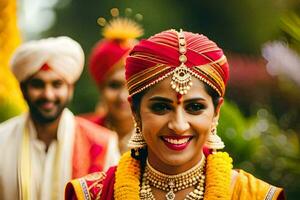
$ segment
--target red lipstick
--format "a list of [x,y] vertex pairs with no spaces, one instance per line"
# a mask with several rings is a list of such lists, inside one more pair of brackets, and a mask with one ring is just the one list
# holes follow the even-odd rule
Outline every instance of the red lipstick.
[[192,137],[193,136],[163,136],[162,139],[164,143],[169,149],[177,151],[181,151],[185,149],[188,145]]

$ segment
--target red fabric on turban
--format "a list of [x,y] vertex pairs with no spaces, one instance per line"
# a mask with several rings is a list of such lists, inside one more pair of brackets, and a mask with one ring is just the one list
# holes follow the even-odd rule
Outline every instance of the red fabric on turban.
[[82,48],[79,43],[69,37],[65,36],[58,37],[51,37],[43,39],[37,40],[33,40],[25,43],[19,46],[16,50],[11,60],[11,69],[14,74],[19,82],[23,82],[31,76],[40,70],[42,66],[46,64],[52,69],[63,77],[67,82],[72,84],[79,79],[84,67],[84,53]]
[[[129,94],[133,95],[141,91],[171,75],[172,75],[174,70],[182,64],[179,60],[179,56],[183,54],[179,50],[180,44],[179,46],[178,32],[174,30],[168,30],[155,35],[146,40],[142,40],[139,44],[134,47],[126,61],[126,79],[128,84]],[[186,52],[184,52],[187,60],[184,64],[189,70],[192,76],[195,76],[210,86],[219,93],[220,96],[224,96],[225,92],[225,86],[227,82],[229,74],[229,67],[225,56],[222,51],[213,41],[209,40],[206,36],[189,32],[184,32]]]
[[[128,55],[129,51],[131,48],[131,46],[121,42],[117,40],[112,40],[104,39],[102,40],[96,44],[91,53],[91,55],[89,61],[89,67],[90,73],[91,75],[98,85],[102,83],[104,80],[109,71],[111,71],[117,63],[126,56]],[[124,65],[125,65],[125,60],[124,63],[120,63]]]

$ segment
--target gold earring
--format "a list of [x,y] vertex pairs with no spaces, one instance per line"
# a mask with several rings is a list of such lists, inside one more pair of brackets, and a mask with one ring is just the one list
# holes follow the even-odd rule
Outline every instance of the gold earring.
[[217,121],[211,130],[210,134],[208,136],[208,140],[207,138],[206,145],[204,146],[208,147],[208,148],[213,150],[213,152],[216,152],[216,150],[223,149],[225,146],[222,140],[217,134],[217,127],[218,123]]
[[142,148],[146,146],[146,143],[144,139],[140,128],[135,121],[135,134],[134,132],[130,139],[128,143],[129,148],[134,149],[138,149]]

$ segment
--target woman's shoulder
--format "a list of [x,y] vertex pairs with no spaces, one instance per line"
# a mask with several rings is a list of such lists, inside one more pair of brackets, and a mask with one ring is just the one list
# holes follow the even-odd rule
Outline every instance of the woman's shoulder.
[[103,182],[106,177],[106,173],[104,172],[94,172],[96,173],[88,174],[88,175],[81,178],[76,179],[72,180],[66,185],[65,198],[66,199],[76,199],[81,200],[94,199],[99,199],[102,192],[103,186]]
[[234,180],[234,181],[232,193],[232,200],[239,199],[252,199],[271,200],[277,200],[285,199],[283,189],[272,185],[253,176],[253,175],[242,170],[236,170],[233,172]]
[[[68,200],[87,200],[100,199],[109,199],[108,196],[113,196],[113,194],[110,194],[112,190],[111,189],[111,183],[114,183],[114,175],[116,167],[111,167],[106,173],[104,172],[97,172],[89,174],[81,178],[75,179],[67,183],[65,191],[65,199]],[[104,198],[103,197],[104,193],[106,197]]]

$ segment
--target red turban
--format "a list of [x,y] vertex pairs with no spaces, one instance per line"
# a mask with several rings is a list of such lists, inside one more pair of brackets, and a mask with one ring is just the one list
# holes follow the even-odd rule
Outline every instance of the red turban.
[[174,30],[169,30],[157,34],[147,39],[142,41],[134,47],[126,61],[126,78],[130,96],[131,96],[153,85],[169,76],[173,76],[173,81],[175,77],[174,89],[178,92],[180,91],[186,92],[192,84],[188,85],[191,75],[203,81],[215,90],[220,96],[224,96],[225,92],[225,87],[229,74],[229,67],[225,56],[220,48],[212,41],[202,34],[196,34],[189,32],[178,32]]
[[104,80],[109,71],[110,71],[115,68],[115,66],[119,64],[124,66],[125,64],[125,56],[127,56],[131,47],[131,45],[127,45],[120,42],[121,41],[115,40],[103,39],[95,45],[94,49],[92,51],[89,62],[89,69],[91,74],[93,78],[97,83],[98,85],[101,84]]

